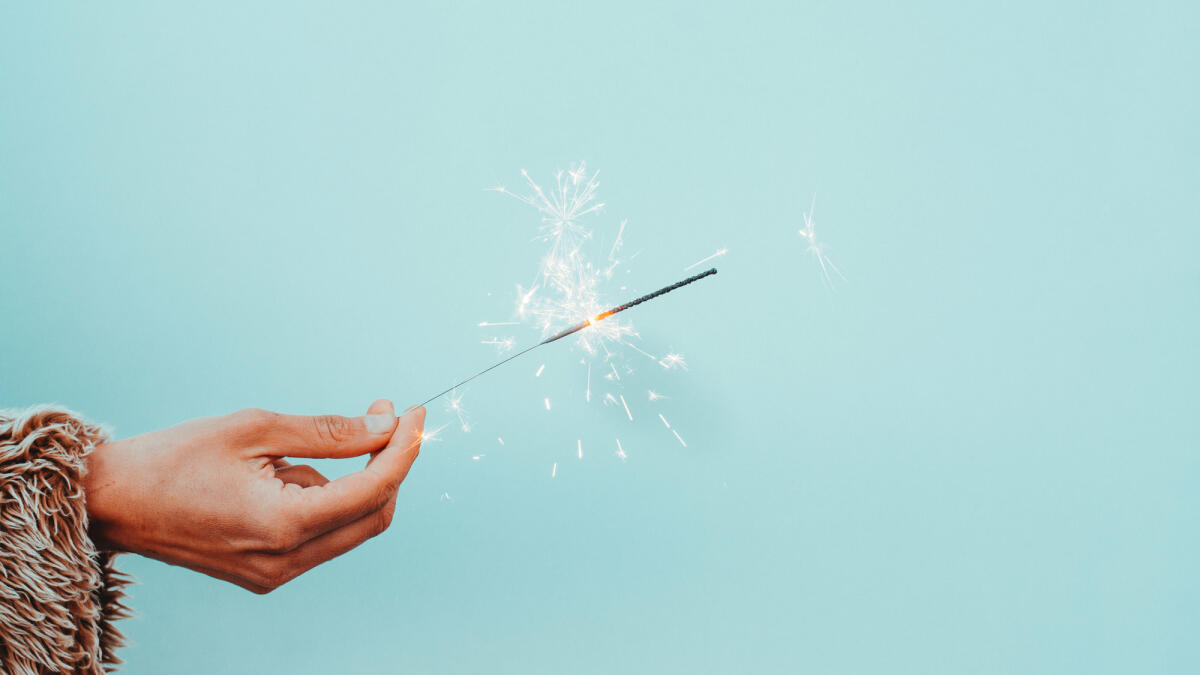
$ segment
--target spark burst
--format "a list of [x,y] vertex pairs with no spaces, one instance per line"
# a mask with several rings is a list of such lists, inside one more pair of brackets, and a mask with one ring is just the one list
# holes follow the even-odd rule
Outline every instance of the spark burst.
[[463,432],[471,432],[471,427],[464,410],[462,406],[463,395],[459,395],[456,388],[448,396],[446,403],[446,408],[457,416]]
[[[493,190],[510,196],[536,209],[542,215],[539,239],[549,244],[548,251],[542,259],[535,278],[528,288],[518,286],[517,317],[531,320],[546,338],[561,326],[576,324],[605,311],[599,291],[600,283],[612,277],[621,260],[617,257],[623,245],[625,222],[621,223],[604,268],[599,268],[587,259],[581,246],[593,237],[592,231],[580,221],[583,217],[600,211],[604,205],[596,200],[598,173],[589,174],[583,162],[566,171],[559,171],[552,186],[545,190],[522,169],[522,174],[529,191],[523,195],[499,186]],[[608,352],[607,345],[635,334],[631,325],[621,320],[609,320],[595,324],[592,330],[579,334],[579,344],[589,353]]]
[[[479,328],[490,329],[506,326],[531,325],[541,333],[543,340],[458,383],[455,388],[541,345],[573,335],[587,356],[580,361],[586,367],[584,403],[592,402],[592,357],[601,358],[603,403],[618,405],[631,423],[634,419],[629,402],[620,390],[625,386],[624,378],[635,373],[623,358],[621,347],[626,346],[665,369],[687,369],[682,354],[672,353],[660,358],[629,341],[639,335],[625,317],[613,316],[637,305],[716,273],[714,268],[612,308],[602,301],[601,289],[610,282],[623,263],[627,221],[620,221],[603,263],[594,263],[587,255],[595,235],[583,218],[597,213],[605,206],[595,198],[600,182],[582,163],[556,174],[553,184],[544,189],[524,169],[521,173],[527,188],[520,193],[502,187],[492,188],[538,210],[541,222],[536,239],[548,245],[531,283],[517,286],[514,320],[477,322]],[[464,432],[471,429],[458,392],[451,388],[450,392],[449,409],[455,413]],[[505,353],[514,349],[516,338],[493,335],[480,341]],[[711,256],[689,266],[689,270],[726,253],[724,248]],[[618,439],[617,455],[623,462],[627,456]],[[541,378],[546,366],[542,363],[532,375]],[[582,439],[578,439],[576,457],[582,460]],[[551,411],[551,398],[543,398],[544,409]],[[649,401],[662,397],[651,390]],[[551,477],[557,475],[557,461],[552,467]],[[427,435],[432,439],[441,429]],[[637,258],[637,251],[627,259]],[[483,454],[472,457],[476,462]],[[619,393],[604,390],[616,388]]]
[[797,233],[807,241],[807,251],[817,262],[821,270],[823,281],[827,287],[832,288],[833,280],[830,273],[831,271],[844,281],[847,280],[825,252],[824,246],[817,241],[815,233],[815,195],[814,195],[809,212],[802,214],[804,225]]

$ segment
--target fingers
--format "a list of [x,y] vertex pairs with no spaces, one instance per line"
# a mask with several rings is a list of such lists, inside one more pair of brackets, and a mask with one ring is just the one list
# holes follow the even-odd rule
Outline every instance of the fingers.
[[275,469],[275,476],[287,484],[294,484],[304,488],[325,485],[331,481],[313,467],[306,465],[290,465]]
[[395,501],[394,496],[385,507],[337,529],[316,537],[295,549],[281,554],[255,554],[247,568],[240,573],[242,577],[234,582],[256,593],[266,593],[297,577],[320,564],[344,554],[387,529],[394,513]]
[[[253,438],[255,448],[262,449],[265,445],[266,453],[281,456],[312,458],[339,458],[355,456],[379,450],[385,446],[396,428],[396,419],[390,411],[376,412],[361,417],[347,417],[336,415],[302,416],[281,414],[258,410],[249,410],[235,413],[232,419],[235,426]],[[376,410],[383,408],[383,401],[377,401],[371,409]]]
[[337,479],[321,486],[303,490],[290,495],[292,502],[285,507],[285,517],[297,527],[298,544],[378,512],[394,500],[397,491],[419,453],[425,415],[425,408],[419,407],[399,418],[394,435],[386,447],[370,460],[364,469]]

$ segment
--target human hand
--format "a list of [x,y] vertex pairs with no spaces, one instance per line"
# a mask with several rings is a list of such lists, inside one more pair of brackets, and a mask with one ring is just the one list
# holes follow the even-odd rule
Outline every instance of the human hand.
[[[390,526],[399,487],[419,452],[426,410],[420,406],[396,420],[391,402],[379,399],[365,417],[295,416],[250,409],[222,416],[192,420],[170,428],[98,446],[89,457],[84,484],[91,535],[100,548],[138,553],[228,581],[257,593],[267,593],[317,565],[346,552]],[[330,481],[309,465],[291,465],[283,458],[343,458],[372,453],[364,470]]]

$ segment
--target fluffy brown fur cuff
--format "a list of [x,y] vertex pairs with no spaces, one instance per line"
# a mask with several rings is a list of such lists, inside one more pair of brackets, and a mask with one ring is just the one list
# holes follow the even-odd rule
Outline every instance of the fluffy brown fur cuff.
[[113,652],[124,643],[113,622],[129,615],[121,601],[129,579],[112,567],[113,554],[98,552],[88,534],[88,521],[81,481],[88,453],[107,438],[104,430],[63,409],[39,407],[20,410],[0,410],[0,671],[7,673],[104,673],[120,662]]

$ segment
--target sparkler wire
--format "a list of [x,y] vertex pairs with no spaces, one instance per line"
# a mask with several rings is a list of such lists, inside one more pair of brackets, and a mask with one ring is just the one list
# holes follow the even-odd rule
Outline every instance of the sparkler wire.
[[502,360],[435,395],[421,404],[423,406],[491,371],[539,347],[559,340],[577,332],[591,325],[650,300],[717,273],[716,267],[692,276],[668,286],[603,312],[591,318],[569,327],[550,337]]

